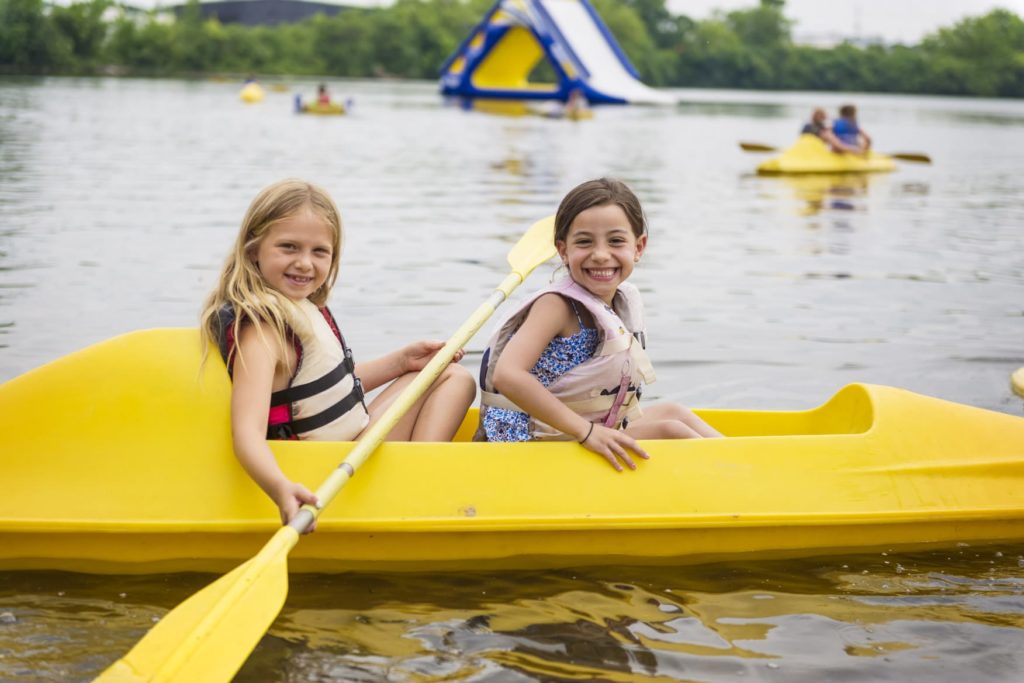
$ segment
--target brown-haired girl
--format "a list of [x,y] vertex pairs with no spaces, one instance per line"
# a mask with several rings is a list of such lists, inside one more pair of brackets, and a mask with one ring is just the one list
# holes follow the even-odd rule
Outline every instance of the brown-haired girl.
[[604,178],[583,183],[567,193],[556,213],[554,242],[568,276],[537,293],[499,327],[485,352],[481,370],[482,406],[477,438],[489,441],[524,441],[538,439],[574,439],[605,459],[617,470],[637,467],[628,452],[648,458],[636,439],[717,437],[721,435],[686,407],[673,403],[658,403],[639,411],[640,386],[654,381],[654,373],[646,353],[641,299],[635,287],[626,281],[648,246],[647,222],[637,196],[621,181]]

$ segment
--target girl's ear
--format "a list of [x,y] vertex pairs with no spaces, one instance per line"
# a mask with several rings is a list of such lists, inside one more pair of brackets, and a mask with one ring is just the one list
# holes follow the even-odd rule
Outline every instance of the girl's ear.
[[563,240],[559,240],[555,242],[556,249],[560,258],[564,263],[566,260],[566,244]]
[[638,263],[646,247],[647,241],[647,234],[640,236],[637,240],[636,245],[636,249],[634,261]]
[[258,258],[258,254],[259,242],[248,247],[245,252],[245,255],[248,260],[258,268],[259,267]]

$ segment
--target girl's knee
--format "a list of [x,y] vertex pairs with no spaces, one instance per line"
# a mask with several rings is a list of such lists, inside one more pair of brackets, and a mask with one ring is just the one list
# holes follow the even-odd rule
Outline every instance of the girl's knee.
[[441,379],[447,382],[452,382],[461,385],[469,384],[475,387],[475,381],[472,375],[467,369],[460,365],[454,364],[449,364],[441,374]]
[[681,439],[700,438],[700,434],[682,420],[678,419],[667,420],[662,424],[662,428],[666,434],[663,438],[672,439]]
[[476,381],[472,374],[463,366],[454,364],[449,364],[442,373],[440,380],[459,391],[469,396],[469,402],[475,399],[476,387]]

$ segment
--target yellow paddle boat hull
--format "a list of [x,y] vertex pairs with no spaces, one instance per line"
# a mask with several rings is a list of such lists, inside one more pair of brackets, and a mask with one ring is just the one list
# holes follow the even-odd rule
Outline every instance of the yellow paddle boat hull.
[[322,103],[304,103],[297,110],[298,113],[318,115],[344,115],[346,112],[345,106],[340,103],[320,104]]
[[864,156],[853,154],[833,152],[821,139],[814,135],[804,133],[794,145],[787,149],[779,156],[764,162],[757,167],[757,173],[764,175],[795,174],[836,174],[882,172],[895,170],[895,163],[892,157],[870,151]]
[[[470,414],[454,444],[390,443],[383,445],[321,517],[317,530],[294,548],[288,564],[295,571],[394,570],[564,567],[587,564],[696,562],[738,557],[774,557],[1024,539],[1024,418],[974,408],[887,387],[852,384],[819,407],[797,412],[706,410],[698,412],[730,439],[645,442],[652,457],[635,472],[618,473],[576,443],[481,444],[468,441],[477,416]],[[232,453],[229,417],[230,382],[215,350],[201,367],[199,335],[195,328],[133,332],[75,353],[0,385],[0,467],[4,482],[0,505],[0,568],[140,573],[184,570],[225,571],[255,554],[280,525],[276,508],[242,470]],[[351,443],[273,442],[273,449],[285,473],[315,489],[351,448]]]

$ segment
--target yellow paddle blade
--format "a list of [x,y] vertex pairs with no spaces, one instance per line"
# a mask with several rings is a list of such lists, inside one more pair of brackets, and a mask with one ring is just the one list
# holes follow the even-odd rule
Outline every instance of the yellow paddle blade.
[[772,152],[777,151],[778,148],[766,144],[747,142],[740,142],[739,145],[744,151],[755,152]]
[[931,163],[931,159],[928,155],[920,153],[892,153],[888,155],[896,159],[907,161],[929,164]]
[[211,683],[229,681],[242,665],[280,612],[287,595],[287,554],[298,540],[298,532],[286,526],[280,529],[256,556],[192,596],[164,616],[130,652],[106,669],[96,680],[105,683],[147,681],[188,681],[192,683]]
[[508,262],[514,271],[520,275],[523,280],[537,267],[555,256],[557,252],[554,243],[554,216],[549,216],[534,223],[508,254]]

